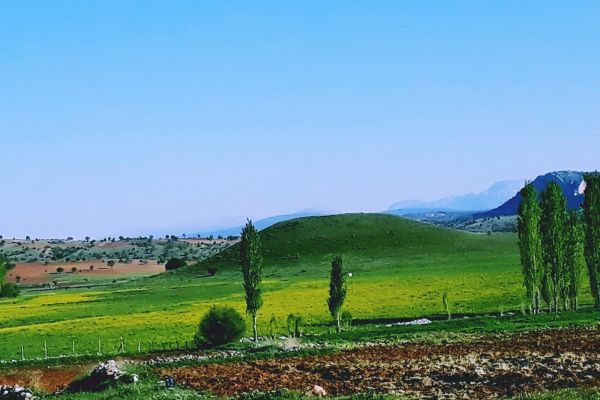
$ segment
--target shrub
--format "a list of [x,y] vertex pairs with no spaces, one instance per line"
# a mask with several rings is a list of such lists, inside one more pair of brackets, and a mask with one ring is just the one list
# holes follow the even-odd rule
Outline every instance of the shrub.
[[11,282],[7,282],[3,284],[2,284],[0,288],[0,297],[6,298],[7,297],[17,297],[20,291],[20,290],[17,284]]
[[60,267],[59,266],[56,270],[57,273],[61,273],[64,272],[64,268]]
[[273,339],[275,338],[277,326],[279,323],[279,319],[273,314],[270,319],[269,322],[268,328],[269,332],[269,336]]
[[351,327],[353,318],[351,313],[348,311],[346,310],[342,312],[340,316],[341,322],[343,328],[348,329]]
[[172,270],[184,267],[187,265],[186,261],[182,259],[178,258],[171,258],[165,265],[165,270]]
[[245,332],[246,328],[246,324],[244,319],[241,314],[234,309],[229,307],[219,306],[212,306],[210,310],[203,316],[199,324],[197,333],[193,339],[198,347],[217,347],[239,340]]
[[294,314],[289,314],[286,320],[287,324],[287,328],[290,335],[290,336],[295,337],[300,337],[302,333],[303,320],[302,317]]
[[218,270],[216,267],[207,267],[207,273],[211,276],[217,275],[216,274]]

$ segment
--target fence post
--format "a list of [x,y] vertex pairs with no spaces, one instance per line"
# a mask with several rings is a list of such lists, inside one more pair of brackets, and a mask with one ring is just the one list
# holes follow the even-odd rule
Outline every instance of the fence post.
[[48,357],[47,341],[45,339],[44,344],[44,359],[47,359]]
[[21,360],[24,361],[25,359],[24,351],[24,347],[25,346],[21,345]]
[[75,342],[73,339],[72,344],[72,353],[74,357],[76,355]]
[[176,345],[178,351],[179,349],[179,341],[180,340],[176,339]]
[[102,355],[101,348],[101,339],[98,339],[98,355]]
[[118,353],[123,354],[125,353],[125,346],[124,341],[122,335],[120,338],[120,347]]
[[138,353],[141,353],[141,341],[138,341]]

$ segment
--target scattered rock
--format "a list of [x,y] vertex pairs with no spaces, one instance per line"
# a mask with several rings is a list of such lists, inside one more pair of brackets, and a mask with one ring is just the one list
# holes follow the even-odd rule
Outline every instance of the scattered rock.
[[108,360],[107,362],[101,363],[86,377],[74,381],[67,387],[67,391],[72,392],[97,392],[102,391],[118,383],[130,384],[135,383],[140,379],[136,374],[131,375],[120,369],[115,360]]
[[321,397],[327,396],[327,393],[324,388],[318,385],[314,385],[312,389],[307,394],[308,396],[312,396]]
[[0,400],[19,400],[28,399],[32,400],[35,399],[31,390],[22,387],[18,385],[13,386],[5,385],[0,385]]

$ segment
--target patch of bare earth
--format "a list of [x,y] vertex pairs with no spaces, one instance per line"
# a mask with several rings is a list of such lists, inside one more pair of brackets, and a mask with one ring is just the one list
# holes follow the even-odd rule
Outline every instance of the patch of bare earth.
[[[13,269],[11,269],[7,275],[9,281],[16,282],[18,276],[21,284],[34,284],[49,283],[55,280],[59,280],[67,278],[88,277],[100,276],[107,277],[116,277],[126,274],[141,274],[145,275],[156,274],[164,272],[164,264],[160,264],[155,260],[150,260],[141,262],[137,260],[127,263],[116,263],[110,268],[105,261],[99,260],[93,260],[82,262],[54,262],[47,264],[38,262],[34,263],[17,263]],[[63,274],[58,274],[56,270],[60,267],[65,271]],[[71,272],[74,267],[76,272]]]
[[172,375],[178,383],[219,395],[235,395],[253,390],[270,391],[283,388],[304,392],[316,384],[322,386],[331,395],[347,395],[368,391],[382,393],[414,395],[424,399],[465,398],[475,399],[507,397],[522,393],[579,386],[600,386],[600,329],[572,329],[550,330],[512,335],[499,340],[497,336],[485,337],[477,341],[464,344],[433,345],[429,344],[406,344],[365,347],[328,355],[220,364],[210,364],[186,367],[158,369],[162,376]]
[[19,385],[30,388],[34,388],[49,392],[53,392],[67,385],[80,375],[89,371],[90,366],[80,366],[58,367],[35,367],[21,368],[12,370],[0,371],[0,384],[7,385]]

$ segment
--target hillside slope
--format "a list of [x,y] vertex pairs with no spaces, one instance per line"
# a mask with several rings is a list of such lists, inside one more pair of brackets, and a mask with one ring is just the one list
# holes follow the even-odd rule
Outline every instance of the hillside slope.
[[[380,214],[346,214],[330,216],[308,217],[282,222],[260,232],[265,265],[283,265],[307,262],[311,264],[327,263],[333,255],[341,255],[351,257],[388,257],[397,261],[416,256],[422,257],[434,254],[456,257],[474,252],[496,252],[504,254],[513,250],[514,240],[513,236],[484,236],[430,225],[395,216]],[[191,269],[214,267],[219,269],[238,268],[238,245],[234,245],[226,250],[196,265]]]

